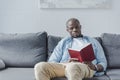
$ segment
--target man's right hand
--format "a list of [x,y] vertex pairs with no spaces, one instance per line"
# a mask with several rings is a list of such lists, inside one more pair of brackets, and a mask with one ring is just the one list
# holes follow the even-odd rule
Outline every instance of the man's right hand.
[[78,58],[71,58],[67,61],[70,62],[79,62]]

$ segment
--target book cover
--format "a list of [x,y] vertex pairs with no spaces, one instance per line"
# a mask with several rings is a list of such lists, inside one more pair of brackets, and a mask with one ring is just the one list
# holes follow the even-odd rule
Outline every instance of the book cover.
[[93,49],[92,44],[89,44],[85,46],[80,50],[76,50],[69,48],[68,51],[72,59],[73,58],[78,58],[79,62],[87,61],[91,61],[95,59],[95,57]]

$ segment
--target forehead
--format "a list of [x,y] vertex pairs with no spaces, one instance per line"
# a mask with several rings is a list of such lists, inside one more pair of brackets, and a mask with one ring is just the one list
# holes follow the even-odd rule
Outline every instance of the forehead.
[[70,26],[79,26],[81,24],[77,21],[72,20],[70,21],[69,21],[67,25]]

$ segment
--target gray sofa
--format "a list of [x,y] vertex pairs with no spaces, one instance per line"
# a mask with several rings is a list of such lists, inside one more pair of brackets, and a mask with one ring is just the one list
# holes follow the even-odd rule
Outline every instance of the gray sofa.
[[[48,36],[47,32],[40,32],[36,33],[32,33],[16,34],[6,34],[0,33],[0,80],[35,80],[34,73],[34,65],[39,62],[43,61],[47,61],[47,60],[51,54],[54,48],[61,39],[61,37],[49,35]],[[106,71],[105,75],[97,77],[95,75],[93,78],[85,79],[83,80],[119,80],[120,78],[120,64],[119,60],[120,54],[120,35],[116,34],[112,34],[104,33],[101,37],[97,37],[95,38],[99,41],[103,48],[105,52],[105,53],[108,63],[107,71]],[[62,78],[56,78],[50,80],[66,80],[68,79],[64,77]]]

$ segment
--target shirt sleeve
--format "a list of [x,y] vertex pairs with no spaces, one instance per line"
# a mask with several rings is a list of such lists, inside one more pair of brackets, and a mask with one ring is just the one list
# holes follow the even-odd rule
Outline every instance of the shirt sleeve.
[[97,40],[93,41],[95,42],[95,52],[97,63],[97,64],[101,64],[103,67],[105,72],[107,65],[107,61],[102,47],[98,41]]
[[62,57],[63,51],[62,52],[63,48],[62,50],[64,41],[62,39],[55,48],[48,61],[49,62],[60,62]]

